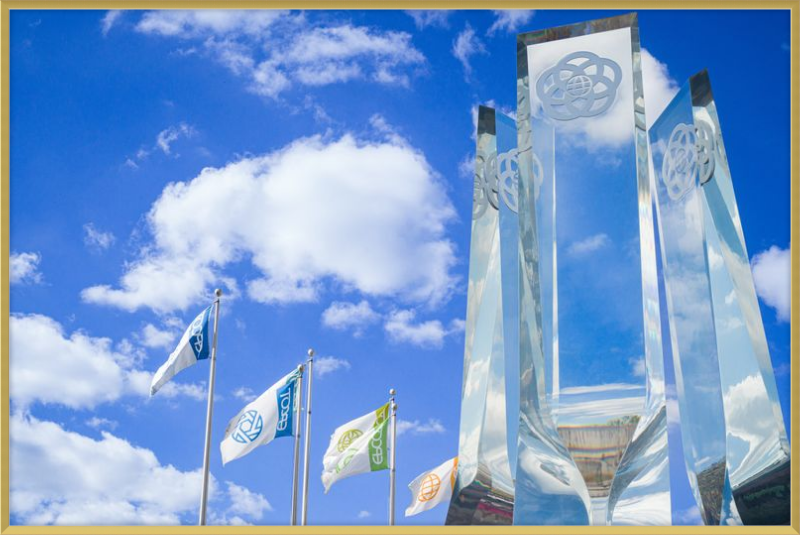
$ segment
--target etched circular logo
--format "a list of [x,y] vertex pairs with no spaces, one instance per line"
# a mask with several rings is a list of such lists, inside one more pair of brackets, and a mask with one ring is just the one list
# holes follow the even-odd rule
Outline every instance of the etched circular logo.
[[512,150],[497,156],[498,178],[498,188],[507,207],[512,211],[518,213],[518,189],[519,173],[518,154],[516,149]]
[[441,487],[441,480],[438,475],[431,473],[425,477],[421,483],[418,495],[418,501],[425,502],[435,498]]
[[352,429],[343,433],[339,440],[337,444],[337,448],[339,452],[343,452],[355,441],[361,436],[363,435],[363,431],[356,429]]
[[569,54],[561,59],[556,65],[544,71],[536,82],[536,91],[547,115],[556,120],[566,121],[582,117],[591,117],[599,115],[609,109],[614,102],[621,79],[621,69],[617,63],[607,58],[602,58],[591,52],[581,51]]
[[715,137],[711,125],[703,121],[696,121],[696,144],[699,179],[700,184],[704,184],[710,180],[713,175],[715,167]]
[[239,419],[235,430],[231,438],[240,443],[246,444],[255,440],[260,434],[263,428],[263,420],[259,413],[255,410],[249,410],[242,415]]
[[479,219],[484,213],[490,204],[496,211],[499,207],[498,194],[497,153],[492,153],[489,157],[482,161],[479,160],[478,165],[483,167],[483,173],[479,172],[475,173],[474,181],[473,202],[473,219]]
[[666,187],[669,197],[674,200],[678,200],[692,187],[694,178],[697,172],[697,157],[695,129],[689,125],[680,122],[673,130],[670,136],[662,165],[662,179]]

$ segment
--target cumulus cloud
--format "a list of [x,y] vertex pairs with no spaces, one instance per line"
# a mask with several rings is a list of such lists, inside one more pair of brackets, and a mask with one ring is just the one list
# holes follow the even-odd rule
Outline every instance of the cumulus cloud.
[[535,14],[535,10],[524,10],[515,9],[511,10],[492,10],[495,18],[487,33],[491,35],[498,31],[505,31],[511,33],[518,32],[522,26],[529,23]]
[[567,250],[568,253],[576,256],[588,254],[599,250],[607,246],[611,243],[607,234],[603,233],[600,233],[570,244]]
[[412,310],[396,310],[389,314],[384,325],[384,329],[393,342],[405,342],[422,347],[441,347],[446,336],[463,330],[464,324],[463,320],[453,320],[449,328],[444,326],[440,320],[432,320],[415,323],[416,311]]
[[401,419],[397,421],[397,436],[407,433],[415,435],[438,434],[442,434],[446,431],[440,420],[429,418],[427,422],[422,423],[418,420],[410,421]]
[[143,328],[139,336],[140,343],[145,346],[151,348],[158,348],[171,351],[174,347],[180,332],[174,329],[161,329],[148,322]]
[[91,222],[83,225],[84,235],[84,244],[92,250],[99,252],[106,250],[114,243],[116,239],[113,233],[100,231]]
[[155,241],[143,250],[140,258],[128,265],[117,288],[102,284],[83,290],[82,297],[85,302],[114,306],[132,311],[146,306],[160,313],[185,309],[209,294],[211,283],[236,288],[237,282],[224,277],[221,270],[228,264],[248,258],[259,275],[247,282],[247,292],[251,299],[268,304],[315,301],[330,281],[366,295],[396,297],[403,301],[434,304],[448,298],[456,281],[450,271],[455,262],[454,244],[445,237],[445,225],[454,219],[456,214],[438,174],[430,167],[424,155],[403,141],[360,141],[348,133],[335,141],[316,136],[302,139],[270,154],[246,158],[219,168],[207,168],[191,181],[168,184],[146,218]]
[[[136,446],[103,430],[99,441],[68,430],[55,423],[40,420],[28,415],[14,414],[11,419],[10,454],[14,460],[10,472],[10,512],[20,523],[30,525],[103,525],[180,524],[187,515],[194,515],[197,508],[197,499],[202,477],[201,469],[182,471],[170,465],[163,465],[151,450]],[[228,482],[227,493],[220,491],[217,480],[212,475],[210,482],[210,503],[219,505],[225,498],[231,503],[226,511],[258,520],[271,508],[263,496]]]
[[791,266],[790,249],[782,249],[776,246],[771,246],[768,250],[760,252],[754,256],[751,263],[754,282],[758,296],[764,303],[775,310],[780,321],[789,322],[791,313],[791,279],[790,274]]
[[484,44],[477,36],[473,28],[467,23],[464,28],[458,35],[453,43],[452,52],[462,65],[464,69],[465,78],[468,80],[472,73],[472,67],[470,62],[470,58],[475,55],[487,54]]
[[341,359],[331,356],[325,356],[325,357],[314,358],[314,364],[313,368],[315,376],[322,377],[339,370],[349,370],[351,366],[350,362],[345,359]]
[[349,24],[334,24],[326,26],[311,26],[304,14],[294,15],[287,11],[269,10],[248,11],[204,10],[193,11],[166,10],[145,12],[136,27],[138,32],[196,42],[198,47],[236,75],[245,78],[249,92],[275,99],[294,84],[319,86],[356,80],[370,81],[381,84],[408,86],[411,72],[425,63],[425,57],[412,45],[410,33],[387,31]]
[[32,252],[25,252],[21,253],[11,253],[9,263],[10,284],[40,284],[43,279],[42,275],[38,270],[41,259],[41,254]]
[[406,10],[405,13],[412,17],[417,28],[418,29],[424,29],[428,27],[434,27],[447,28],[449,25],[449,18],[453,11],[451,10]]
[[[129,344],[118,344],[115,349],[110,339],[92,337],[78,330],[67,336],[59,323],[48,317],[36,314],[25,315],[15,314],[10,317],[10,397],[17,407],[26,407],[35,402],[61,405],[74,409],[92,408],[99,404],[114,401],[125,395],[149,396],[149,387],[152,375],[135,367],[141,358]],[[183,385],[172,381],[165,390],[164,398],[185,396],[196,399],[205,399],[204,387],[197,385]]]
[[334,302],[322,313],[322,322],[324,326],[339,330],[343,330],[352,329],[357,337],[363,333],[364,328],[376,322],[380,319],[380,314],[373,310],[369,303],[365,300],[357,304],[348,302]]

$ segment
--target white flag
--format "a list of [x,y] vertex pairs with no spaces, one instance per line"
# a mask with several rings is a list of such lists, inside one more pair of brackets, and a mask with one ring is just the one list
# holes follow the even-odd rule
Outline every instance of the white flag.
[[185,332],[176,348],[165,362],[154,375],[151,384],[150,393],[151,397],[167,382],[180,371],[197,363],[197,361],[209,358],[211,340],[209,332],[209,320],[211,309],[211,305],[198,315]]
[[225,436],[220,445],[223,465],[248,453],[257,447],[268,443],[276,438],[294,435],[295,412],[297,405],[297,383],[301,373],[297,368],[277,382],[255,400],[243,408],[229,423],[225,431]]
[[430,509],[442,502],[449,501],[452,495],[456,477],[458,457],[447,461],[434,469],[420,475],[408,485],[412,495],[412,501],[405,512],[405,516],[411,516]]
[[388,469],[389,463],[390,447],[388,443],[389,402],[378,409],[337,428],[332,435],[330,444],[323,458],[323,466],[322,480],[326,494],[333,483],[341,479],[357,474]]

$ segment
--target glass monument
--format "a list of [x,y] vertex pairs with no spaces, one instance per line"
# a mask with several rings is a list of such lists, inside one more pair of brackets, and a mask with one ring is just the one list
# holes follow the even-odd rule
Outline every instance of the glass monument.
[[707,71],[691,76],[649,132],[655,172],[659,226],[684,453],[690,482],[705,524],[743,524],[750,525],[788,524],[790,519],[790,452],[775,381],[716,108]]

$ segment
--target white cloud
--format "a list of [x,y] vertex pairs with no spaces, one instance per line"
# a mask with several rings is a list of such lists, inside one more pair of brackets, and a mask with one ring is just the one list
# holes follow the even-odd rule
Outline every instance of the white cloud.
[[101,20],[101,31],[104,37],[106,36],[113,27],[118,22],[124,11],[122,10],[108,10],[104,16]]
[[[170,465],[163,465],[152,451],[132,444],[107,432],[101,432],[102,438],[98,440],[67,430],[56,423],[38,420],[30,416],[16,414],[11,417],[10,445],[13,462],[10,468],[10,513],[24,525],[131,525],[150,524],[165,525],[178,524],[196,513],[202,470],[182,471]],[[225,497],[230,501],[228,512],[241,514],[258,521],[271,508],[264,497],[232,483],[227,483],[228,493],[219,492],[217,480],[212,475],[210,481],[210,497],[211,509]]]
[[447,28],[449,25],[449,18],[453,11],[451,10],[440,10],[406,10],[405,13],[412,17],[417,28],[418,29],[424,29],[428,27],[434,27]]
[[356,80],[366,80],[382,84],[408,86],[410,70],[425,64],[425,58],[411,43],[411,36],[406,32],[385,31],[347,24],[314,27],[308,24],[304,14],[294,15],[287,11],[259,10],[255,12],[200,10],[196,11],[154,11],[145,13],[136,28],[139,32],[184,39],[197,39],[204,51],[236,75],[246,78],[248,91],[275,99],[295,83],[308,86],[319,86]]
[[512,10],[492,10],[496,18],[488,30],[489,35],[493,34],[497,31],[506,31],[510,33],[518,32],[522,26],[529,23],[534,16],[535,10],[524,10],[514,9]]
[[673,516],[674,517],[675,525],[701,525],[703,524],[699,509],[696,505],[686,509],[680,510],[676,510]]
[[227,481],[228,493],[231,503],[228,509],[227,514],[248,516],[254,520],[261,520],[265,512],[274,510],[266,498],[260,494],[251,491],[244,487],[235,484]]
[[327,356],[323,357],[314,358],[314,364],[313,368],[315,376],[322,377],[338,370],[349,370],[351,367],[350,362],[345,359],[341,359],[331,356]]
[[661,62],[651,54],[648,50],[643,48],[641,53],[643,84],[646,106],[647,125],[649,129],[679,90],[679,85],[670,75],[666,64]]
[[163,36],[173,36],[186,39],[195,37],[222,36],[241,33],[248,35],[257,36],[270,30],[274,23],[280,18],[288,15],[288,11],[274,10],[211,10],[202,9],[198,10],[162,10],[145,12],[136,27],[137,31],[147,34],[155,34]]
[[465,324],[458,319],[451,323],[451,327],[447,328],[438,320],[431,320],[424,322],[414,323],[416,312],[412,310],[396,310],[389,314],[384,325],[384,329],[393,342],[407,342],[422,347],[441,347],[446,336],[462,331]]
[[562,394],[556,413],[560,425],[582,425],[602,423],[615,418],[640,414],[644,404],[644,397],[599,398],[569,404],[565,403],[565,399]]
[[233,395],[235,398],[248,403],[256,399],[258,397],[251,388],[247,387],[239,387],[233,391]]
[[470,62],[470,58],[477,54],[488,54],[482,42],[477,36],[473,28],[467,23],[462,31],[458,35],[453,44],[452,53],[461,63],[464,69],[465,78],[468,80],[472,72],[472,68]]
[[[92,408],[99,404],[114,401],[127,394],[148,397],[152,374],[132,367],[141,359],[128,344],[119,344],[113,349],[111,339],[91,337],[79,330],[66,337],[61,325],[49,317],[35,314],[27,315],[13,314],[10,319],[10,397],[18,407],[25,407],[35,402],[63,405],[73,409]],[[196,399],[206,397],[202,386],[181,384],[172,382],[163,397],[187,396]]]
[[578,256],[588,254],[599,250],[607,246],[611,243],[607,234],[603,233],[599,233],[569,245],[567,251],[569,254]]
[[83,225],[84,235],[84,244],[91,249],[98,251],[107,250],[114,243],[116,238],[112,232],[103,232],[96,228],[92,222]]
[[193,127],[185,123],[181,123],[175,126],[171,126],[166,129],[158,133],[156,140],[156,147],[160,149],[164,154],[169,155],[171,154],[171,145],[176,141],[182,137],[191,137],[196,133]]
[[443,434],[446,430],[439,420],[431,418],[429,418],[427,422],[421,424],[419,420],[410,421],[399,419],[397,422],[397,436],[407,433],[415,435],[436,434]]
[[177,337],[180,333],[173,329],[160,329],[152,324],[148,323],[143,328],[139,336],[140,342],[145,346],[151,348],[159,348],[171,351],[174,347]]
[[758,295],[764,303],[775,310],[780,321],[789,322],[791,314],[791,279],[790,275],[791,267],[790,249],[782,249],[776,246],[772,246],[767,250],[756,254],[752,260],[752,268],[754,283]]
[[639,356],[641,357],[630,358],[629,363],[631,366],[631,373],[636,377],[644,377],[646,373],[646,366],[644,356]]
[[128,266],[117,289],[104,284],[85,289],[81,294],[85,302],[109,305],[132,311],[146,306],[160,313],[183,309],[209,295],[212,282],[236,288],[236,281],[224,278],[220,271],[228,264],[248,257],[260,275],[248,282],[248,294],[254,300],[267,303],[314,301],[328,281],[367,295],[397,297],[404,301],[434,304],[448,298],[456,281],[450,270],[455,262],[454,244],[445,237],[445,225],[455,218],[455,211],[438,176],[421,153],[402,142],[361,142],[348,134],[333,142],[318,136],[301,139],[271,154],[243,159],[222,168],[205,168],[193,181],[168,184],[146,217],[156,241],[145,249],[140,259]]
[[108,428],[113,431],[118,425],[119,422],[95,416],[85,422],[87,426],[97,429],[103,428]]
[[369,511],[365,510],[360,510],[356,518],[363,519],[367,518],[371,516],[371,514]]
[[366,300],[363,300],[358,304],[346,302],[334,302],[322,313],[322,323],[326,326],[338,330],[342,330],[353,329],[356,336],[361,335],[365,327],[376,322],[380,319],[380,314],[374,311]]
[[9,261],[10,284],[40,284],[43,278],[41,273],[37,270],[41,261],[41,256],[39,253],[27,252],[22,253],[11,253]]

